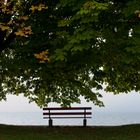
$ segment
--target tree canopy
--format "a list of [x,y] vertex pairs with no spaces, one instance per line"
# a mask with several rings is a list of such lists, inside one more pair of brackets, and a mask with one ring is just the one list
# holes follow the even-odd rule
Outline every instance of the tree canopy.
[[87,101],[92,101],[96,105],[102,106],[104,104],[100,100],[101,94],[97,91],[103,89],[108,92],[112,92],[115,94],[124,92],[127,93],[133,90],[138,92],[140,89],[140,11],[140,0],[84,0],[32,0],[0,0],[0,74],[0,99],[6,99],[7,94],[12,94],[17,95],[22,93],[31,101],[35,101],[40,107],[50,102],[57,102],[63,106],[70,105],[75,102],[80,102],[79,96],[84,96]]

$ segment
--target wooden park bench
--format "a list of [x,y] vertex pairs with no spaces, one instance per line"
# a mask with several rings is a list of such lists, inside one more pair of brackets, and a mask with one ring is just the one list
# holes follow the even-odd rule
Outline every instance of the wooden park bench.
[[48,119],[48,124],[51,128],[53,125],[53,119],[69,119],[76,118],[80,119],[78,118],[83,118],[83,126],[87,126],[87,118],[91,118],[91,113],[92,115],[91,109],[93,108],[89,107],[72,107],[68,108],[54,107],[51,107],[47,108],[43,108],[43,117],[44,119]]

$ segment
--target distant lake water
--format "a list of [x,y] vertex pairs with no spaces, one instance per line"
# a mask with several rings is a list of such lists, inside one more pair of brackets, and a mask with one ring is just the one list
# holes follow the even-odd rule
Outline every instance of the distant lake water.
[[[119,125],[130,124],[134,124],[139,123],[140,125],[140,112],[138,113],[126,113],[119,112],[121,113],[116,113],[108,112],[110,113],[104,112],[93,112],[92,118],[87,121],[89,126],[98,126],[105,125],[103,126],[114,125]],[[43,118],[42,112],[0,112],[0,124],[4,124],[19,125],[48,125],[48,120]],[[54,119],[54,125],[76,125],[81,126],[83,122],[83,120],[81,119]]]

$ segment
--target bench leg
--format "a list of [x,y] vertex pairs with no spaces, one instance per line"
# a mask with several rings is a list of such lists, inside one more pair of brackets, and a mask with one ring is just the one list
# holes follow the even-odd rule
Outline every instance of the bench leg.
[[53,125],[53,120],[51,119],[49,119],[49,127],[52,127]]
[[87,119],[83,119],[83,126],[86,127],[87,125]]

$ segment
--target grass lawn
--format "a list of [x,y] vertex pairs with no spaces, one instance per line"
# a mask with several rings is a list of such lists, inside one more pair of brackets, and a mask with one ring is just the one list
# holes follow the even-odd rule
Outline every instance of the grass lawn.
[[140,124],[136,124],[138,125],[127,125],[123,126],[103,127],[69,127],[65,127],[59,126],[61,127],[55,127],[51,128],[43,126],[16,126],[4,125],[0,125],[0,140],[140,140]]

